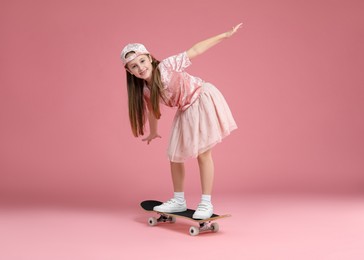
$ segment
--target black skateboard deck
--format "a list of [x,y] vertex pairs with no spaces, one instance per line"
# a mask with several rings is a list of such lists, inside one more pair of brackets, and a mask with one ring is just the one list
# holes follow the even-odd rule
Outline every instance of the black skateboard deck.
[[208,231],[217,232],[219,231],[219,226],[217,222],[211,223],[214,221],[221,218],[230,217],[230,214],[221,215],[213,214],[210,218],[206,219],[195,219],[192,217],[195,211],[196,210],[190,209],[186,209],[188,210],[182,212],[168,213],[159,212],[153,210],[154,207],[162,204],[162,202],[155,200],[147,200],[140,203],[141,207],[145,210],[154,212],[160,215],[158,219],[154,217],[148,218],[148,223],[150,226],[154,226],[161,222],[165,222],[174,223],[178,217],[181,217],[198,223],[200,227],[191,226],[189,232],[192,236],[197,235],[202,232]]

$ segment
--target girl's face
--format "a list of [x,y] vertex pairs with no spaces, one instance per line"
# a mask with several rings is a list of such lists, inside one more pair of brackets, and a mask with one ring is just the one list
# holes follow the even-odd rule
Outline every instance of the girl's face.
[[152,78],[152,74],[153,68],[151,61],[151,57],[148,55],[140,55],[133,60],[128,63],[127,66],[128,71],[132,74],[137,77],[145,80],[150,83]]

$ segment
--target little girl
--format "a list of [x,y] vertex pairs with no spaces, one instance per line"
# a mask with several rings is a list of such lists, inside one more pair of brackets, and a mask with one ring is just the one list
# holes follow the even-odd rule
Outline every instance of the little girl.
[[160,61],[156,60],[142,44],[136,43],[126,45],[121,52],[121,59],[127,73],[127,81],[129,116],[132,131],[135,137],[144,134],[144,126],[148,118],[150,134],[142,140],[149,144],[153,139],[162,137],[158,134],[157,124],[161,116],[159,103],[172,107],[178,107],[172,126],[168,150],[174,193],[174,197],[161,205],[154,208],[155,211],[170,213],[183,211],[187,209],[184,193],[184,179],[185,175],[184,160],[190,157],[197,157],[200,173],[202,192],[201,201],[192,218],[201,219],[209,218],[213,213],[213,207],[211,200],[214,172],[214,166],[211,152],[212,148],[237,127],[228,105],[219,90],[211,84],[184,71],[191,64],[191,60],[223,40],[228,38],[235,34],[242,24],[238,24],[229,31],[199,42],[186,51]]

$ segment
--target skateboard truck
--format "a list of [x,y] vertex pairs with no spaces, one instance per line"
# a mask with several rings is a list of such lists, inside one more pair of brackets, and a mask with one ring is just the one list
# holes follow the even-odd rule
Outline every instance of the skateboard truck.
[[176,221],[176,217],[172,216],[170,216],[160,213],[160,217],[158,219],[154,217],[152,217],[148,219],[148,223],[150,226],[154,226],[158,223],[162,222],[164,223],[168,222],[171,223],[175,223]]
[[196,226],[191,226],[189,230],[190,235],[195,236],[199,234],[200,233],[204,232],[211,231],[215,233],[219,231],[219,227],[218,223],[214,222],[215,223],[211,223],[211,221],[206,221],[208,222],[200,222],[199,224],[199,228],[195,227]]

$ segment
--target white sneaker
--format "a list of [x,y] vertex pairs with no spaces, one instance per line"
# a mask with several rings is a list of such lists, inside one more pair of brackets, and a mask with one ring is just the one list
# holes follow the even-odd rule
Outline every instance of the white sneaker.
[[205,202],[201,202],[198,206],[194,214],[193,213],[193,218],[196,219],[205,219],[210,218],[213,214],[213,206],[211,203]]
[[158,206],[156,206],[152,209],[155,211],[167,213],[181,212],[187,210],[186,202],[185,199],[183,203],[181,203],[177,202],[177,200],[173,198],[169,200]]

